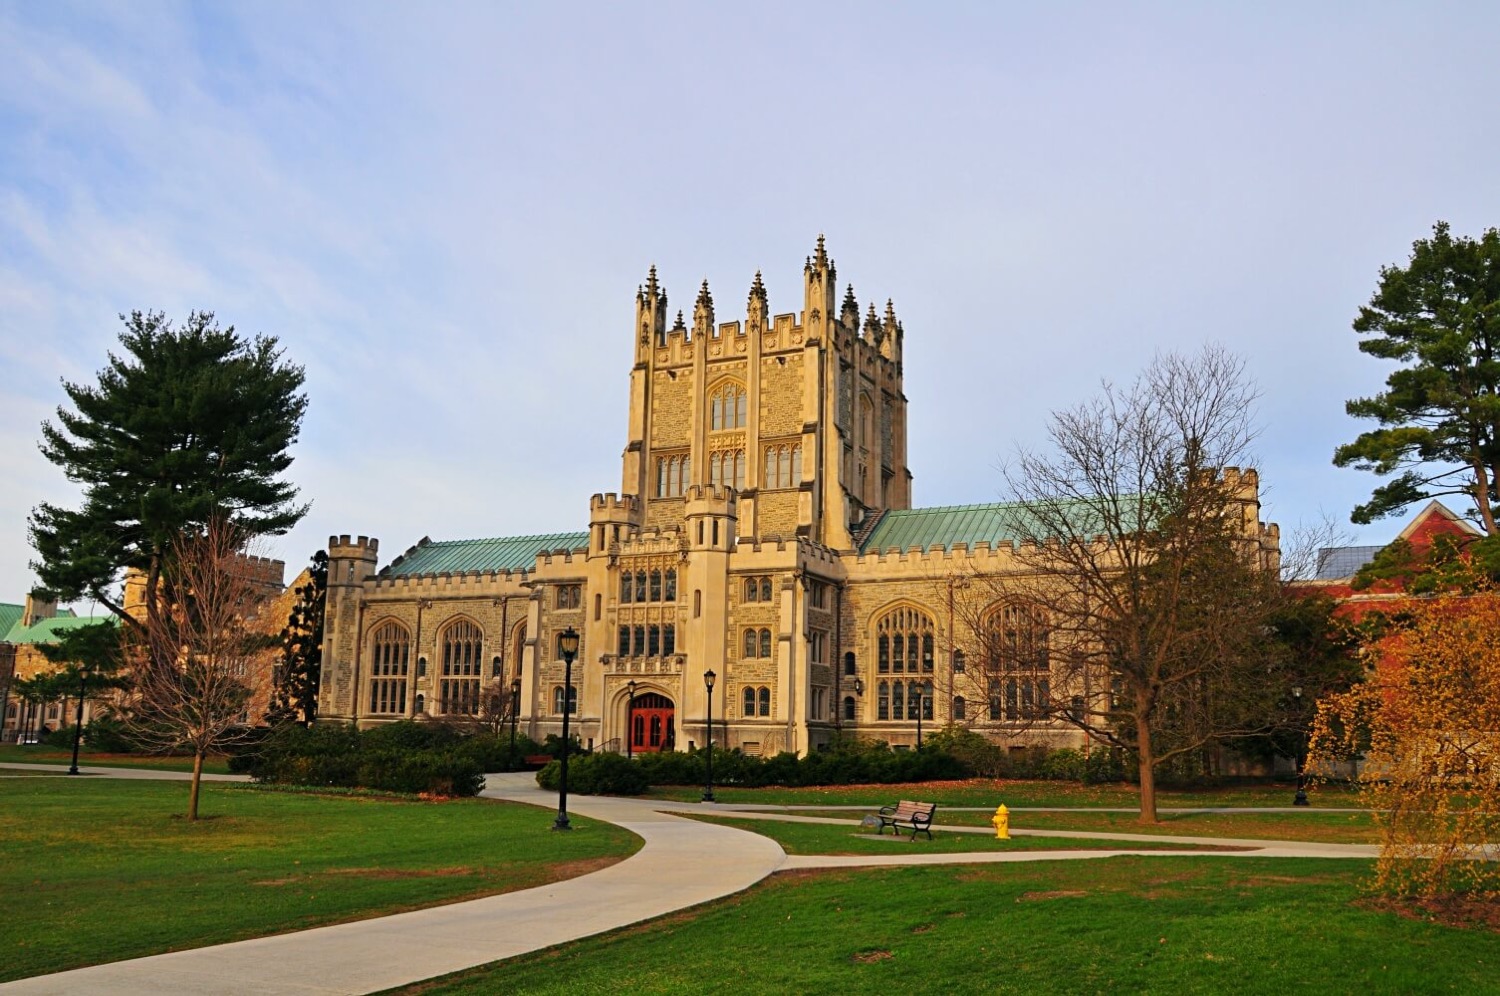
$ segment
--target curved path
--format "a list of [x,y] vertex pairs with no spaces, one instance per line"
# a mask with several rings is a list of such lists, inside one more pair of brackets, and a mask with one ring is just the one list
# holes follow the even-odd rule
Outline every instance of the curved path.
[[[4,993],[63,994],[298,994],[367,993],[416,982],[643,921],[741,891],[780,869],[1070,859],[1131,854],[1208,856],[1206,852],[1150,850],[1064,851],[788,857],[774,841],[751,832],[684,818],[672,812],[704,812],[707,807],[621,798],[574,796],[569,811],[625,827],[646,841],[638,853],[599,872],[531,889],[383,917],[95,966],[0,985]],[[1212,856],[1371,857],[1376,849],[1363,846],[1045,831],[1046,835],[1250,846],[1254,851],[1212,852]],[[554,808],[556,795],[538,789],[531,774],[491,775],[483,796]],[[179,773],[84,767],[85,774],[118,777],[177,777]],[[837,819],[758,813],[757,818],[839,823]],[[945,827],[949,831],[987,833],[984,828]]]

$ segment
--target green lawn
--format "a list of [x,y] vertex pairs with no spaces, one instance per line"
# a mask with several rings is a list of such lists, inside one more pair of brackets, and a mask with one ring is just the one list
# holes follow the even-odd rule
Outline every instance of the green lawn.
[[[718,802],[772,805],[855,805],[877,807],[902,799],[929,801],[945,806],[975,806],[993,808],[1003,803],[1011,807],[1138,807],[1139,799],[1134,785],[1084,785],[1068,782],[974,779],[959,781],[880,785],[745,788],[716,786],[714,792]],[[1251,807],[1290,807],[1296,788],[1290,784],[1271,784],[1195,790],[1158,791],[1159,808]],[[1308,787],[1311,804],[1315,807],[1359,808],[1355,793],[1340,786]],[[696,802],[702,795],[702,786],[665,786],[652,789],[651,797]]]
[[[192,771],[192,757],[133,754],[94,753],[85,749],[80,751],[79,762],[80,766],[126,767],[149,768],[163,770]],[[44,745],[7,745],[0,746],[0,762],[54,765],[70,765],[72,748],[62,749]],[[205,761],[204,772],[228,774],[227,762],[221,757],[212,757]]]
[[211,783],[204,785],[203,820],[193,825],[180,818],[188,797],[184,783],[60,777],[0,779],[0,889],[9,913],[0,920],[0,981],[86,965],[297,929],[525,888],[595,870],[636,851],[641,840],[623,829],[574,816],[572,834],[550,833],[550,811],[480,799],[437,803],[387,798],[317,796]]
[[920,834],[912,841],[909,832],[894,836],[889,829],[883,835],[851,825],[800,823],[761,819],[684,814],[705,822],[718,823],[752,831],[777,841],[788,854],[813,855],[839,855],[1004,852],[1049,850],[1188,849],[1192,848],[1164,842],[1130,843],[1085,840],[1076,838],[1020,836],[1003,841],[990,834],[944,832],[941,828],[935,829],[931,840]]
[[1495,992],[1500,936],[1400,918],[1356,905],[1356,882],[1370,870],[1364,862],[1297,859],[1131,857],[1028,864],[936,866],[778,875],[740,895],[708,906],[406,991],[452,993],[880,993],[884,992],[1003,993],[1384,993]]

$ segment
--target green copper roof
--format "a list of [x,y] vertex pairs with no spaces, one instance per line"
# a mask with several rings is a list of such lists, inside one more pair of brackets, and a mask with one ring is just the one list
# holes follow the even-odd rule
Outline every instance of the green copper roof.
[[0,641],[9,631],[24,615],[24,605],[11,603],[0,603]]
[[14,644],[48,644],[57,642],[61,631],[73,629],[97,623],[116,624],[115,616],[79,617],[70,610],[64,610],[67,614],[35,621],[30,627],[23,627],[18,618],[4,635],[3,642]]
[[[956,544],[964,544],[971,549],[977,544],[987,541],[992,547],[1003,542],[1018,542],[1042,531],[1036,523],[1027,528],[1028,506],[1023,503],[990,503],[980,504],[886,511],[859,547],[860,554],[909,550],[915,547],[926,551],[936,544],[949,552]],[[1064,510],[1070,520],[1069,531],[1074,535],[1091,535],[1103,530],[1087,524],[1100,521],[1100,511],[1084,501],[1068,501],[1065,508],[1051,509],[1049,514]],[[1134,511],[1127,502],[1121,512],[1128,514]]]
[[560,549],[575,551],[587,548],[589,535],[586,531],[514,537],[445,541],[424,540],[406,554],[398,558],[380,572],[382,578],[477,571],[481,572],[531,570],[538,554]]
[[860,554],[904,550],[915,547],[925,550],[936,544],[950,551],[955,544],[963,543],[972,548],[975,544],[988,541],[992,546],[1003,541],[1019,540],[1021,536],[1017,529],[1016,514],[1021,506],[1013,503],[992,503],[889,511],[884,514],[859,549]]

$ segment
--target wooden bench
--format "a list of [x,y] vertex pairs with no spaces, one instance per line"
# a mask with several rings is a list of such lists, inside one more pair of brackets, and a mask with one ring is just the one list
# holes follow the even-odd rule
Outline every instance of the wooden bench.
[[526,766],[539,768],[544,767],[549,763],[554,760],[553,756],[548,754],[527,755],[522,760]]
[[918,832],[926,833],[928,839],[932,839],[930,828],[937,805],[930,803],[902,800],[895,805],[882,807],[878,813],[881,823],[878,833],[883,834],[884,829],[889,826],[896,830],[910,828],[912,832],[910,839],[914,840]]

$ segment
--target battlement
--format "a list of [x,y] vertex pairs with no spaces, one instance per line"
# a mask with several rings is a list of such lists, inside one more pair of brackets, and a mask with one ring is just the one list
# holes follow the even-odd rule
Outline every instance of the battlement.
[[235,573],[243,579],[255,585],[280,590],[284,585],[285,561],[259,556],[242,555],[235,558]]
[[636,512],[639,506],[638,497],[630,495],[621,496],[615,493],[595,493],[590,500],[591,517],[602,512],[621,512],[628,516]]
[[[725,486],[703,485],[691,485],[685,491],[686,502],[690,506],[696,503],[711,503],[724,505],[731,511],[737,506],[737,494],[733,488]],[[691,507],[688,514],[692,514]]]
[[376,559],[379,545],[378,539],[364,536],[358,536],[352,540],[348,533],[336,536],[330,535],[328,543],[328,549],[331,557],[354,557],[360,559]]

